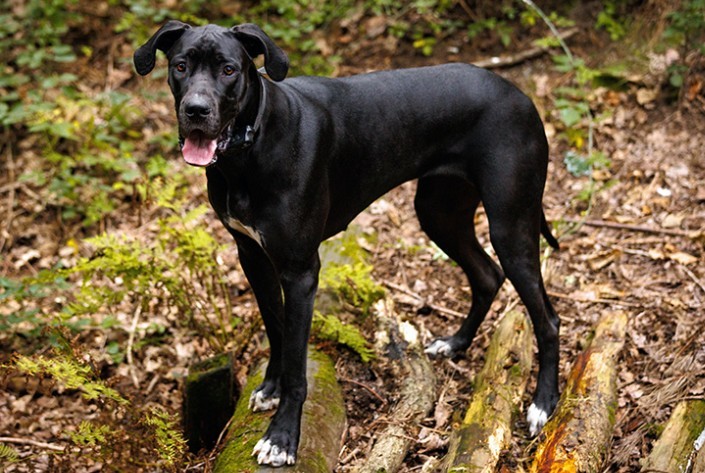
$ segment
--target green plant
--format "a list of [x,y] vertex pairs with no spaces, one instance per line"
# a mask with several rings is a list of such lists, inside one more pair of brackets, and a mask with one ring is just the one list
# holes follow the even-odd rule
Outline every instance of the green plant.
[[680,47],[681,59],[669,66],[669,82],[675,89],[681,89],[685,82],[689,67],[686,61],[692,51],[701,55],[705,54],[705,14],[705,0],[687,0],[682,2],[679,8],[669,13],[667,17],[668,25],[663,34],[663,38],[666,43]]
[[0,443],[0,466],[5,465],[11,463],[15,463],[19,461],[19,455],[16,450],[12,447],[4,443]]
[[354,227],[344,233],[341,237],[327,241],[321,246],[322,264],[319,279],[321,289],[328,289],[338,296],[341,300],[353,306],[364,315],[368,315],[375,302],[384,296],[384,288],[374,281],[371,275],[373,268],[367,261],[367,254],[357,241],[359,234]]
[[152,429],[157,445],[156,452],[166,467],[174,467],[177,463],[181,461],[186,452],[186,442],[181,432],[177,427],[177,420],[171,415],[159,408],[151,408],[144,416],[144,424]]
[[93,97],[58,97],[51,111],[39,111],[27,120],[28,130],[42,139],[47,166],[38,166],[22,175],[20,179],[46,190],[48,203],[60,209],[63,220],[81,219],[84,226],[92,226],[114,210],[127,194],[131,194],[134,186],[142,177],[134,157],[134,140],[140,136],[134,123],[141,118],[139,110],[131,104],[129,95],[114,92]]
[[[72,25],[81,21],[82,16],[73,10],[77,0],[29,0],[24,3],[21,15],[16,13],[17,7],[0,12],[0,50],[4,53],[3,72],[0,82],[0,119],[0,125],[5,126],[23,123],[36,112],[51,110],[51,104],[43,100],[43,93],[46,88],[64,87],[77,78],[74,74],[56,72],[46,64],[71,63],[77,58],[71,46],[63,43],[63,37]],[[39,87],[25,88],[30,82]],[[24,97],[20,92],[20,87],[25,91]]]
[[99,313],[103,311],[110,311],[110,307],[127,298],[138,304],[155,299],[181,314],[184,321],[210,342],[214,349],[222,351],[231,340],[229,336],[237,320],[232,318],[232,307],[229,290],[215,256],[221,247],[208,232],[197,224],[208,210],[204,204],[184,214],[177,214],[158,220],[159,231],[156,241],[147,243],[124,236],[106,234],[86,240],[95,250],[93,257],[80,259],[77,264],[66,272],[81,276],[82,283],[73,301],[65,309],[72,316]]
[[172,19],[183,21],[195,25],[202,25],[209,22],[203,15],[206,7],[217,2],[209,2],[205,0],[193,0],[176,4],[171,2],[147,0],[111,0],[112,5],[120,5],[123,9],[123,13],[113,29],[117,33],[126,33],[134,46],[142,44],[153,34],[153,27]]
[[15,360],[14,367],[21,372],[33,376],[50,376],[68,389],[81,391],[83,397],[88,400],[100,399],[113,401],[118,404],[125,404],[129,402],[115,390],[105,385],[102,381],[96,380],[89,367],[78,362],[74,357],[62,353],[58,353],[51,357],[36,355],[31,357],[19,355]]
[[[81,422],[72,426],[70,417],[57,421],[64,429],[64,436],[76,447],[64,449],[62,453],[56,453],[59,462],[73,466],[86,457],[108,464],[115,464],[117,470],[132,470],[135,466],[129,455],[123,458],[131,448],[152,452],[161,460],[161,466],[174,471],[186,458],[186,443],[177,426],[176,417],[159,408],[152,408],[145,411],[138,410],[117,391],[98,379],[91,362],[86,362],[86,354],[80,354],[69,346],[53,349],[47,354],[28,356],[16,356],[11,365],[1,367],[17,371],[27,376],[47,378],[56,382],[66,389],[80,391],[84,400],[95,404],[102,418],[108,420],[102,422],[94,420]],[[16,452],[0,443],[0,464],[18,460]],[[138,432],[144,430],[138,437],[139,443],[116,446],[116,441],[125,439],[124,432]]]
[[622,0],[605,0],[603,4],[603,8],[598,15],[596,21],[596,29],[604,29],[609,34],[611,39],[615,41],[622,39],[626,33],[626,18],[619,15],[620,5],[626,3]]
[[328,340],[347,347],[359,355],[361,360],[365,363],[367,363],[375,358],[375,353],[369,346],[367,341],[357,327],[343,322],[335,315],[324,315],[317,311],[314,313],[312,329],[316,336],[320,339]]
[[81,421],[76,432],[69,432],[68,434],[72,442],[79,447],[99,447],[106,444],[108,439],[114,435],[115,433],[109,426],[96,424],[89,421]]

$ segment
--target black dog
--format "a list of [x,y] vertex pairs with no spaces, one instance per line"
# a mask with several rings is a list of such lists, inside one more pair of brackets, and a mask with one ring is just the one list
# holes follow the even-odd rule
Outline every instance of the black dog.
[[[288,70],[288,58],[257,25],[193,27],[171,20],[134,54],[135,70],[144,76],[154,68],[157,49],[166,53],[169,63],[169,84],[174,96],[183,156],[189,164],[205,167],[211,205],[237,242],[241,264],[257,299],[272,351],[264,382],[249,400],[254,410],[278,408],[267,431],[253,451],[259,463],[277,466],[294,463],[299,439],[302,408],[306,395],[306,350],[320,265],[317,247],[324,240],[346,228],[351,220],[380,196],[403,182],[418,178],[415,206],[422,228],[468,275],[473,297],[470,313],[456,334],[435,341],[426,349],[430,355],[451,356],[468,348],[505,276],[476,240],[472,216],[482,200],[489,220],[491,240],[504,270],[528,309],[538,342],[540,367],[537,388],[527,415],[532,433],[538,432],[557,403],[558,343],[559,322],[545,291],[539,263],[539,234],[543,234],[552,246],[559,246],[548,230],[541,204],[547,170],[548,148],[542,122],[532,102],[509,82],[486,70],[463,64],[374,73],[339,79],[302,77],[284,80]],[[251,59],[262,54],[269,81],[261,76]]]

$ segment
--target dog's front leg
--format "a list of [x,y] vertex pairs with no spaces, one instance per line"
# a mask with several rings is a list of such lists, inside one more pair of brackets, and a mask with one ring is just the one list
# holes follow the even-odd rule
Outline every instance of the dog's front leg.
[[275,268],[263,249],[253,240],[233,232],[237,242],[240,263],[254,293],[265,327],[270,346],[270,356],[263,382],[253,392],[249,401],[249,407],[254,411],[264,411],[276,408],[280,400],[280,381],[282,370],[282,334],[284,322],[284,310],[281,285]]
[[258,463],[279,466],[294,463],[299,442],[302,411],[307,392],[306,369],[307,344],[309,336],[315,295],[317,288],[320,263],[317,253],[308,264],[297,264],[280,270],[280,278],[284,296],[285,317],[282,335],[282,351],[281,395],[279,406],[265,435],[254,448],[253,454],[257,456]]

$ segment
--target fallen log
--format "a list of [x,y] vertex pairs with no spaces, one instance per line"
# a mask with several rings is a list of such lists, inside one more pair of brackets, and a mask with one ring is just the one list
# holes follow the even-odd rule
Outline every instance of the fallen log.
[[301,440],[295,465],[276,468],[260,467],[252,455],[252,450],[267,428],[272,412],[252,412],[248,406],[250,395],[263,380],[265,367],[263,366],[250,376],[237,403],[225,442],[225,446],[218,456],[213,471],[217,473],[282,473],[286,472],[309,473],[329,473],[336,467],[341,440],[346,422],[346,415],[342,392],[336,378],[335,368],[329,357],[309,347],[307,364],[308,396],[303,408]]
[[642,472],[656,471],[671,473],[696,473],[705,471],[705,424],[705,400],[700,400],[681,401],[677,404],[661,435],[654,445],[651,454],[642,462]]
[[424,351],[416,329],[408,322],[399,322],[398,316],[394,311],[394,303],[389,297],[375,303],[374,310],[379,330],[377,336],[377,348],[381,356],[390,357],[398,368],[398,378],[402,380],[399,400],[389,416],[390,421],[384,429],[376,434],[377,439],[364,464],[352,469],[357,473],[393,473],[399,470],[409,449],[414,442],[420,429],[419,424],[428,414],[433,407],[436,397],[434,370]]
[[616,417],[617,399],[617,383],[616,362],[624,342],[627,315],[622,312],[607,312],[596,326],[595,336],[589,345],[577,358],[569,376],[567,384],[554,414],[544,428],[530,473],[586,473],[600,472],[609,451]]
[[500,322],[493,336],[486,354],[485,364],[475,379],[475,389],[464,419],[461,426],[452,433],[448,452],[445,462],[445,471],[454,472],[494,472],[502,450],[509,446],[511,439],[512,418],[521,402],[530,373],[532,360],[532,337],[526,317],[521,312],[513,311],[506,314]]

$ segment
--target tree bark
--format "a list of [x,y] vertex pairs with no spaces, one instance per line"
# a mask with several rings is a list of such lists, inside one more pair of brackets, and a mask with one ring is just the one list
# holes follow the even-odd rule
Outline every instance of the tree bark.
[[651,454],[643,461],[642,472],[657,471],[679,473],[695,473],[705,471],[705,424],[705,401],[701,400],[681,401],[673,411],[660,438],[655,442]]
[[436,399],[435,378],[433,368],[425,353],[417,331],[410,323],[400,321],[394,311],[393,301],[388,297],[375,304],[374,312],[378,322],[378,350],[381,356],[388,356],[399,368],[399,379],[403,379],[400,392],[400,399],[390,415],[390,422],[384,430],[376,434],[377,440],[363,465],[353,469],[357,473],[393,473],[398,471],[410,447],[414,442],[419,430],[419,424],[430,411]]
[[494,472],[502,450],[509,446],[511,440],[512,418],[521,402],[530,373],[532,360],[532,338],[526,318],[521,312],[513,311],[505,315],[499,324],[487,350],[485,364],[475,380],[475,389],[464,419],[461,426],[451,436],[449,449],[444,470],[451,472]]
[[617,399],[617,384],[616,363],[624,341],[627,316],[622,312],[607,312],[597,325],[594,337],[588,348],[579,355],[570,374],[564,391],[558,406],[550,421],[544,428],[530,473],[586,473],[600,472],[609,451],[616,417]]
[[330,473],[337,464],[341,439],[346,423],[346,413],[341,389],[337,382],[335,368],[329,357],[309,347],[307,366],[308,394],[303,410],[301,440],[295,465],[278,468],[260,467],[252,455],[252,450],[267,428],[272,412],[266,413],[261,412],[253,413],[248,406],[250,394],[263,380],[265,367],[263,366],[251,375],[237,403],[224,448],[219,454],[214,467],[214,473],[283,473],[287,472],[306,473]]

